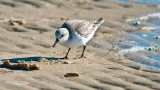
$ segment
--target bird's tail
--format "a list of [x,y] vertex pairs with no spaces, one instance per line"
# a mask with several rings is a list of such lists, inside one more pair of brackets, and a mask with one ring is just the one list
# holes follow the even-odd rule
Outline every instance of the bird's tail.
[[104,22],[103,18],[101,18],[97,20],[94,24],[102,24]]
[[96,31],[99,26],[104,22],[103,18],[99,18],[101,19],[96,20],[93,25],[92,28],[92,30]]

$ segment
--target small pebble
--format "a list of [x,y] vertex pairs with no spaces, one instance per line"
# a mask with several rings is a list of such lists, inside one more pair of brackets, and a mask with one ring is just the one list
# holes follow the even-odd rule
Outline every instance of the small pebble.
[[153,38],[155,39],[160,39],[160,36],[156,36],[156,37]]
[[136,22],[134,22],[133,25],[140,25],[140,22],[138,21]]
[[35,40],[37,38],[35,37],[31,37],[30,40]]
[[25,23],[26,22],[22,19],[10,19],[9,22],[11,25],[24,25]]
[[141,37],[145,37],[149,36],[144,34],[142,35],[141,36]]
[[63,76],[65,77],[79,77],[81,75],[77,73],[68,73]]
[[130,41],[130,44],[136,44],[136,42],[134,41]]
[[73,64],[73,62],[69,61],[65,61],[62,63],[67,64]]

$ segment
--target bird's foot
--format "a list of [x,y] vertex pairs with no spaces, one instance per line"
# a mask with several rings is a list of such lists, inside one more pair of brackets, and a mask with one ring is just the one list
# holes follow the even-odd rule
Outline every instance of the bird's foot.
[[79,59],[83,58],[83,56],[80,56]]
[[64,60],[69,58],[66,56],[62,58],[58,58],[61,59],[63,59]]

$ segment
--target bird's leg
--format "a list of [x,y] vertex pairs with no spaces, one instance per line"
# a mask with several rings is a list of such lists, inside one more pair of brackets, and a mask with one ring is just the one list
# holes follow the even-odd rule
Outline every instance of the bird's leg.
[[83,49],[83,51],[81,56],[78,58],[82,58],[84,56],[84,52],[86,47],[84,44]]
[[59,59],[68,59],[68,57],[67,57],[69,53],[71,48],[69,48],[67,53],[65,57]]

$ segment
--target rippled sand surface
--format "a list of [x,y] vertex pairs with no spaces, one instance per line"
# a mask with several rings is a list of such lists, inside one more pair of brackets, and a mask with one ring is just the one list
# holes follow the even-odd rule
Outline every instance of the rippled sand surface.
[[[119,50],[118,46],[114,46],[110,43],[115,42],[119,42],[120,39],[129,32],[135,31],[136,28],[127,24],[125,20],[129,18],[133,18],[147,14],[158,10],[157,5],[132,3],[128,2],[124,3],[112,2],[99,2],[88,0],[31,0],[1,0],[0,3],[0,57],[1,61],[9,59],[12,63],[19,60],[22,60],[31,65],[36,64],[40,66],[40,70],[34,70],[30,71],[0,66],[0,89],[7,90],[11,89],[16,90],[22,89],[25,90],[51,90],[55,89],[59,90],[68,89],[76,89],[91,90],[89,89],[124,90],[128,89],[137,90],[145,90],[160,89],[160,71],[156,69],[142,65],[129,59],[125,59],[123,55],[116,55]],[[105,20],[104,24],[97,30],[96,34],[92,40],[88,43],[87,48],[85,54],[85,58],[81,59],[78,59],[82,51],[82,48],[72,49],[69,55],[69,59],[67,64],[62,61],[57,61],[56,62],[57,58],[65,56],[65,54],[68,48],[62,46],[58,44],[55,48],[52,48],[55,38],[54,33],[65,21],[75,19],[80,19],[91,20],[100,18],[102,16]],[[63,77],[68,73],[78,73],[79,77]],[[42,58],[45,58],[51,61],[38,61]]]

